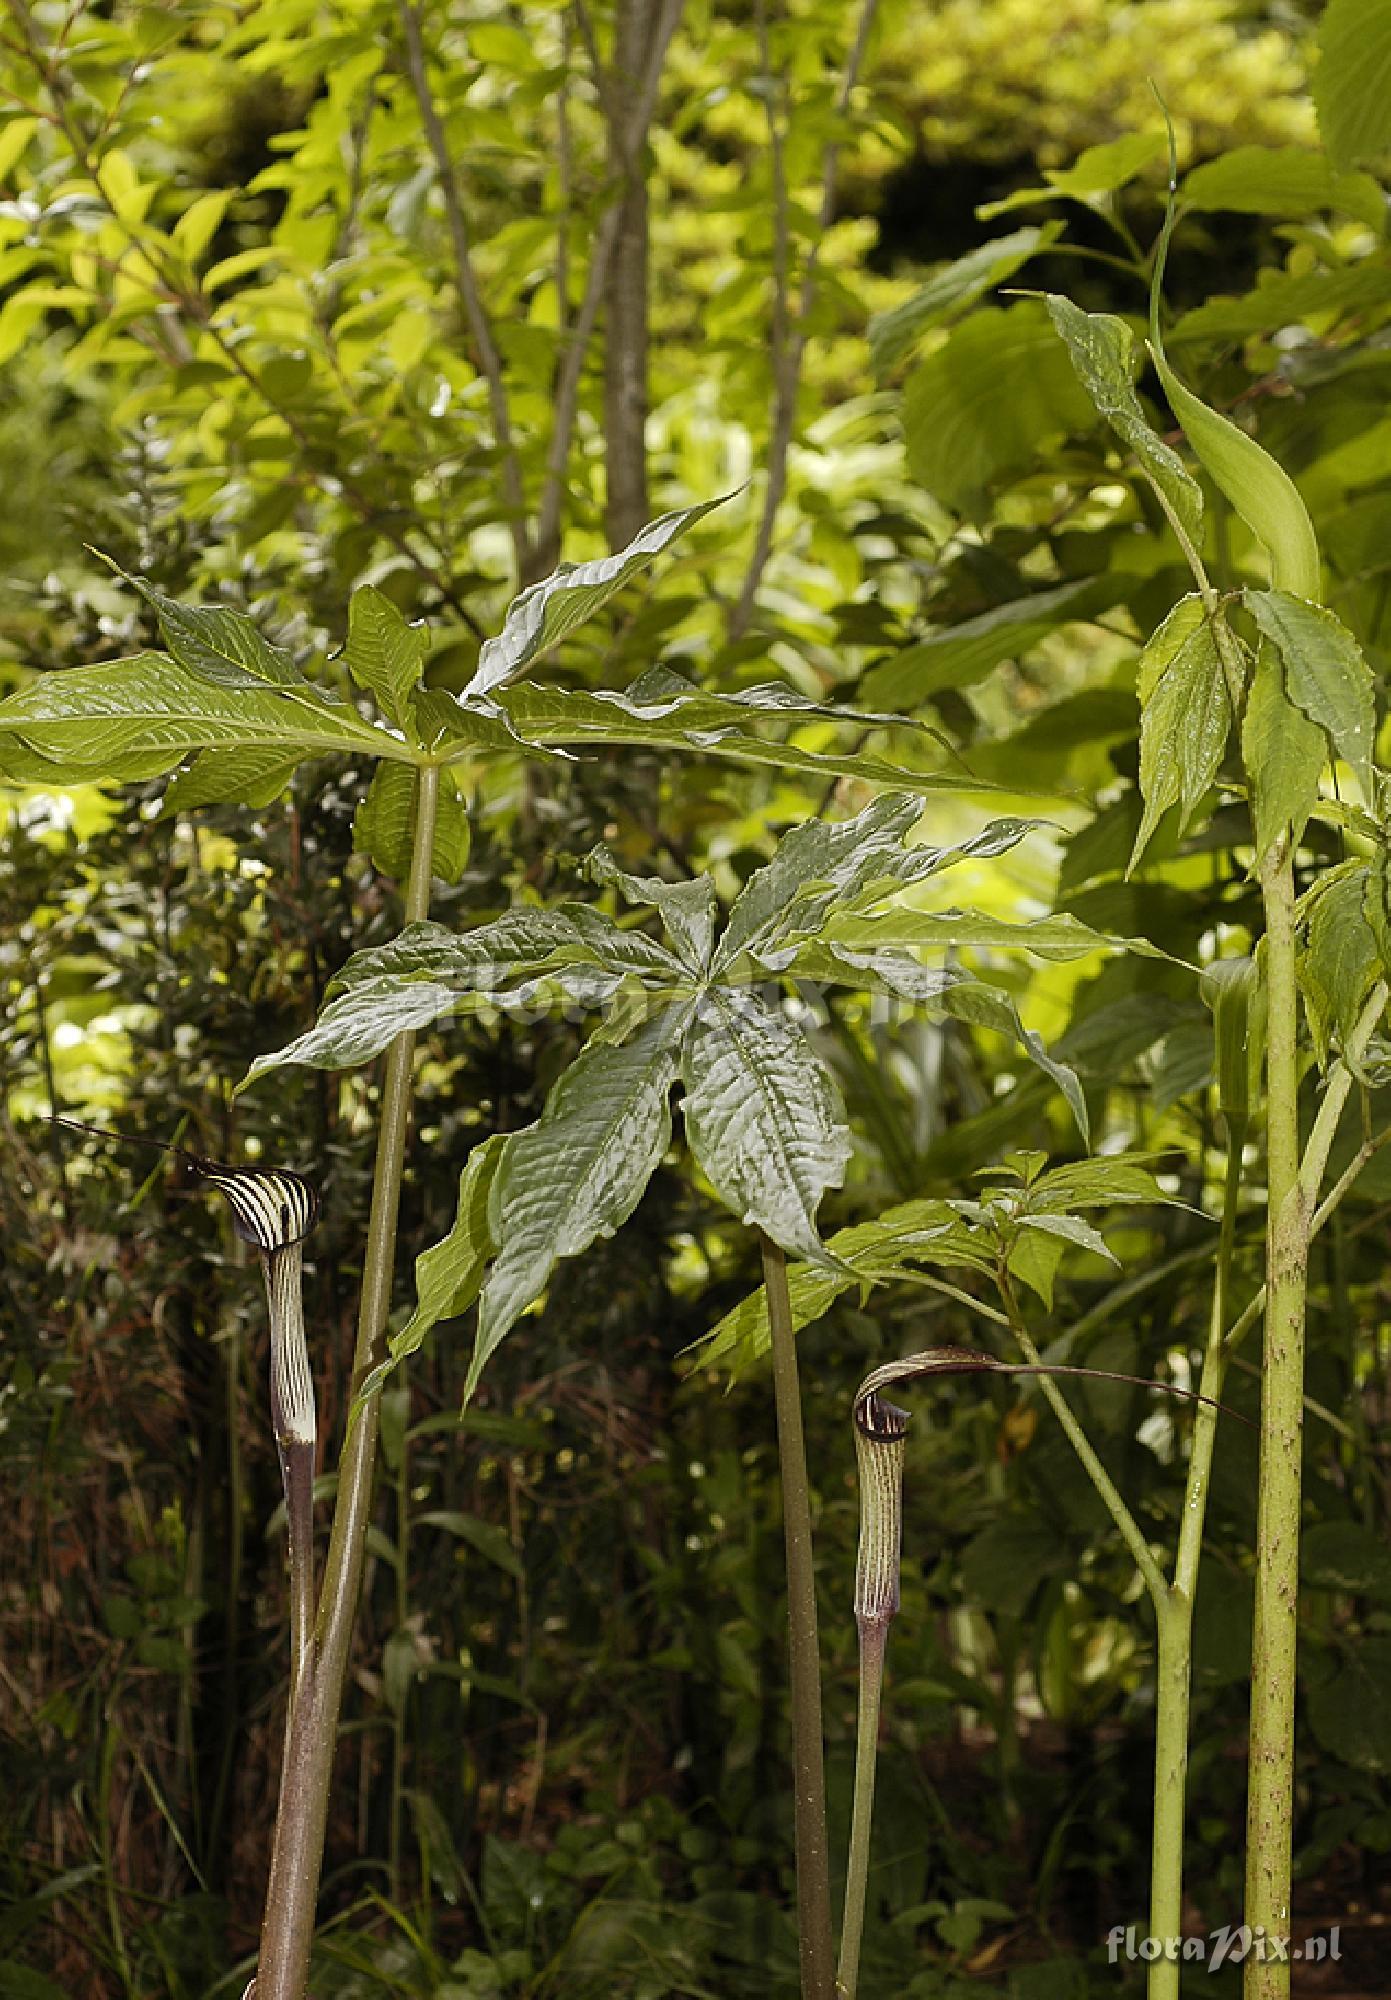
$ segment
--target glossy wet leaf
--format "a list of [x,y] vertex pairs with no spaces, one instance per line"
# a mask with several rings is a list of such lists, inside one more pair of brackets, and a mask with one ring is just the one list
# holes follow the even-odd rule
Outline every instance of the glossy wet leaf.
[[501,634],[484,642],[476,671],[465,691],[465,699],[490,694],[518,677],[565,637],[590,619],[631,579],[692,526],[730,496],[724,496],[663,515],[645,526],[623,550],[585,562],[561,564],[553,574],[524,590],[509,608]]
[[742,1221],[765,1232],[788,1253],[819,1264],[830,1261],[817,1233],[815,1218],[823,1193],[842,1182],[850,1153],[850,1136],[843,1106],[828,1072],[814,1055],[800,1031],[746,994],[716,987],[700,997],[681,1052],[685,1129],[692,1153],[723,1203]]
[[410,623],[392,601],[372,585],[364,585],[355,590],[350,601],[348,634],[342,657],[355,683],[371,694],[382,712],[400,727],[410,729],[410,697],[420,683],[428,640],[423,626]]
[[130,758],[150,759],[168,770],[197,748],[280,750],[287,757],[334,751],[411,760],[412,754],[400,741],[362,721],[345,703],[330,703],[311,689],[281,690],[262,685],[235,688],[216,684],[160,653],[144,653],[124,660],[44,674],[0,703],[0,761],[12,739],[66,766],[92,767]]

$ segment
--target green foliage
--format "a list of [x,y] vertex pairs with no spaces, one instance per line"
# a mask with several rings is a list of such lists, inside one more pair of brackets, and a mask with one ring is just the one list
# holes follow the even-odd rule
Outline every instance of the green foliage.
[[[849,1792],[853,1523],[845,1413],[855,1382],[886,1357],[946,1345],[1011,1351],[1001,1272],[1041,1348],[1145,1379],[1202,1358],[1225,1200],[1233,1320],[1262,1280],[1267,950],[1252,868],[1294,839],[1303,1132],[1351,1077],[1320,1198],[1386,1131],[1382,1043],[1357,1036],[1391,955],[1378,733],[1388,661],[1385,335],[1391,324],[1377,7],[1326,9],[1314,85],[1326,155],[1301,86],[1311,38],[1210,0],[1048,13],[1029,0],[882,10],[848,84],[857,17],[815,0],[766,25],[720,9],[677,30],[639,160],[650,218],[648,505],[621,526],[605,518],[621,432],[605,384],[623,316],[598,265],[625,173],[609,147],[616,16],[538,5],[419,11],[423,83],[444,130],[441,168],[401,14],[252,6],[223,32],[119,5],[4,48],[0,468],[4,473],[0,856],[0,1314],[7,1327],[3,1488],[25,1559],[7,1619],[5,1961],[38,1991],[201,1993],[253,1949],[275,1770],[284,1615],[274,1457],[259,1412],[255,1278],[193,1228],[181,1195],[40,1124],[49,1105],[233,1157],[324,1165],[330,1203],[305,1294],[324,1422],[344,1417],[380,1085],[362,1068],[405,1027],[421,1036],[383,1381],[385,1445],[313,1990],[759,1996],[796,1992],[776,1555],[780,1505],[759,1361],[768,1331],[744,1216],[788,1244],[815,1497],[833,1820]],[[1121,1909],[1143,1896],[1155,1657],[1128,1553],[1033,1384],[989,1371],[914,1428],[905,1581],[861,2000],[990,1984],[1081,1992],[1097,1932],[1078,1880]],[[1387,1371],[1375,1339],[1385,1155],[1370,1159],[1311,1258],[1297,1845],[1313,1897],[1381,1847],[1385,1502],[1373,1448]],[[1195,1743],[1245,1728],[1255,1441],[1224,1417],[1212,1466],[1195,1657]],[[1118,1381],[1065,1391],[1154,1548],[1175,1542],[1197,1427],[1193,1407]],[[1188,1888],[1213,1922],[1240,1907],[1235,1772],[1192,1761]],[[1161,217],[1153,75],[1175,113],[1181,173],[1159,388],[1138,342]],[[442,765],[432,925],[400,928],[419,768]],[[739,620],[795,353],[783,485],[746,624]],[[650,590],[636,572],[673,522],[691,529]],[[506,425],[466,294],[469,271],[498,357]],[[1221,1399],[1254,1417],[1258,1388],[1233,1365]]]
[[[856,951],[835,937],[841,915],[879,910],[889,896],[971,856],[1004,852],[1028,831],[1025,822],[1000,821],[954,850],[912,845],[918,801],[888,794],[840,825],[812,821],[788,834],[768,864],[748,878],[717,939],[713,883],[630,877],[599,849],[589,872],[632,904],[654,908],[668,939],[665,946],[579,905],[513,914],[459,936],[423,924],[349,962],[316,1026],[276,1055],[258,1059],[247,1080],[287,1062],[337,1068],[365,1060],[403,1031],[482,1003],[531,1007],[550,989],[607,1014],[590,1043],[552,1089],[540,1122],[508,1139],[488,1185],[486,1234],[492,1251],[465,1394],[472,1394],[486,1361],[545,1288],[557,1260],[577,1255],[628,1219],[671,1142],[670,1091],[680,1077],[685,1134],[696,1164],[727,1209],[794,1255],[850,1277],[849,1269],[821,1246],[815,1220],[823,1195],[843,1181],[850,1138],[840,1094],[800,1032],[748,985],[750,966],[792,982],[800,975],[847,984],[881,983],[885,991],[1016,1036],[1033,1061],[1058,1082],[1085,1132],[1086,1110],[1076,1079],[1021,1022],[1007,997],[951,968],[930,972],[899,951]],[[468,1304],[482,1250],[475,1184],[465,1181],[455,1228],[421,1263],[422,1300],[395,1349],[404,1353],[452,1296]]]

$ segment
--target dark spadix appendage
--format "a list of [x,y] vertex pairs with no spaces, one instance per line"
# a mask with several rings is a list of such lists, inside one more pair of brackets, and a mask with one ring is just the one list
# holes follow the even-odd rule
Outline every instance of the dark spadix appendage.
[[119,1144],[141,1145],[165,1152],[183,1160],[193,1173],[217,1187],[229,1202],[237,1235],[264,1254],[286,1248],[303,1240],[313,1228],[320,1212],[320,1198],[313,1184],[299,1174],[283,1168],[235,1167],[195,1154],[172,1143],[91,1125],[68,1117],[52,1117],[48,1122]]
[[854,1420],[857,1432],[871,1443],[886,1443],[901,1435],[906,1414],[881,1400],[880,1390],[937,1375],[992,1373],[1013,1376],[1068,1376],[1130,1384],[1203,1404],[1253,1428],[1248,1419],[1211,1398],[1170,1383],[1125,1373],[1064,1364],[1013,1363],[980,1351],[944,1345],[882,1365],[863,1380],[854,1400]]

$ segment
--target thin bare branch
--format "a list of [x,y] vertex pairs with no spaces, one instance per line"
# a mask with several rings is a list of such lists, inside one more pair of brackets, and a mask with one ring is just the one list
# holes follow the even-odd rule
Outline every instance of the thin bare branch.
[[[753,554],[740,596],[730,617],[729,634],[736,639],[746,630],[772,548],[777,513],[786,489],[787,461],[794,432],[797,396],[815,301],[820,249],[834,212],[839,145],[832,139],[823,151],[819,227],[807,253],[796,312],[787,338],[779,348],[775,329],[780,297],[786,311],[786,286],[777,282],[778,245],[775,237],[774,415],[768,450],[767,482]],[[864,0],[856,35],[846,63],[836,101],[837,113],[846,111],[862,67],[879,0]],[[770,145],[776,117],[769,78]],[[786,225],[786,189],[780,202],[784,229]],[[764,40],[765,78],[769,71]]]
[[526,581],[531,563],[521,471],[511,430],[507,391],[500,357],[473,266],[470,233],[447,136],[429,82],[418,8],[411,0],[400,0],[399,10],[405,38],[407,69],[439,180],[453,250],[456,281],[479,366],[487,385],[493,428],[502,461],[502,491],[509,518],[518,582]]
[[[561,360],[555,392],[555,420],[548,454],[533,555],[538,575],[553,568],[559,552],[559,533],[569,458],[577,414],[584,363],[607,286],[608,275],[623,216],[623,187],[620,183],[604,213],[596,233],[583,298]],[[685,0],[662,0],[651,34],[644,72],[631,102],[621,150],[624,183],[637,171],[653,117],[665,57],[683,10]]]

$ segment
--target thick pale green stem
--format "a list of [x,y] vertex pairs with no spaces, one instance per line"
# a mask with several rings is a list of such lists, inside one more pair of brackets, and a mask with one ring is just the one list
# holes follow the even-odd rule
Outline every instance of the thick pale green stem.
[[797,1357],[784,1254],[766,1235],[762,1240],[763,1269],[770,1327],[783,1507],[788,1592],[796,1857],[802,2000],[834,2000],[834,1966],[827,1841],[819,1650],[809,1489],[803,1432]]
[[[380,1400],[368,1396],[350,1427],[339,1468],[339,1485],[317,1622],[289,1719],[283,1782],[276,1823],[255,1993],[256,2000],[304,2000],[340,1708],[361,1581],[376,1459]],[[353,1392],[383,1355],[389,1308],[400,1194],[410,1110],[414,1035],[402,1034],[387,1054],[353,1375]],[[439,770],[428,766],[418,772],[415,842],[406,902],[406,921],[422,921],[428,914]]]
[[[1288,1939],[1290,1933],[1298,1567],[1302,1480],[1301,1462],[1307,1257],[1313,1207],[1300,1172],[1294,882],[1291,844],[1284,837],[1261,864],[1261,884],[1266,920],[1268,1016],[1267,1073],[1267,1298],[1265,1311],[1247,1830],[1246,1922],[1267,1939]],[[1281,2000],[1289,1991],[1289,1967],[1277,1954],[1252,1953],[1244,1975],[1247,2000]]]

